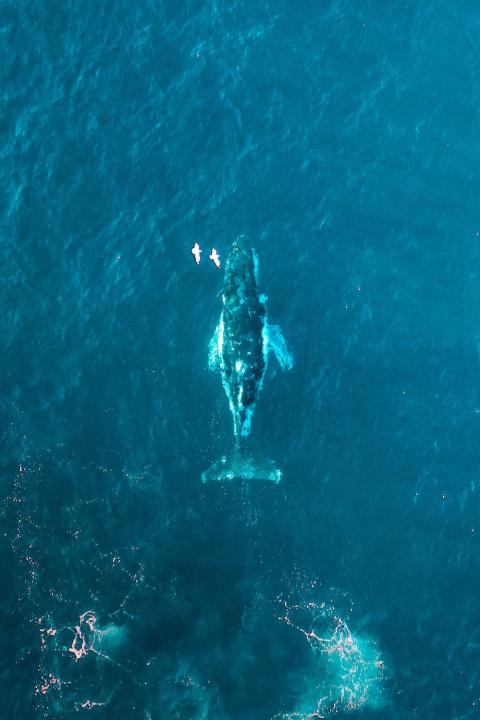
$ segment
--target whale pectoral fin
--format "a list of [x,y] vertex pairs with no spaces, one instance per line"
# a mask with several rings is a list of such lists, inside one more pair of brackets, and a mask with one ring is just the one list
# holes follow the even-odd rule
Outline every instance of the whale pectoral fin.
[[278,325],[272,325],[268,324],[266,329],[267,331],[267,342],[268,340],[267,348],[269,352],[272,351],[276,357],[282,370],[290,370],[293,366],[293,357],[288,348],[286,342]]
[[208,364],[209,370],[214,371],[219,368],[220,364],[220,354],[218,344],[218,339],[219,327],[217,326],[209,344],[209,351]]

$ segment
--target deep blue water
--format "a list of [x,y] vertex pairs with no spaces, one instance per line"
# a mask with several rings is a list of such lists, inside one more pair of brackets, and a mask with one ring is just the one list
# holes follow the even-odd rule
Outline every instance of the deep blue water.
[[[6,0],[0,5],[1,269],[1,500],[0,717],[63,720],[79,716],[123,720],[313,720],[318,717],[444,720],[478,718],[480,698],[480,442],[480,151],[480,9],[468,2],[293,2],[79,2],[52,0]],[[285,375],[271,362],[252,424],[252,444],[284,470],[281,484],[235,482],[201,485],[200,474],[232,444],[232,421],[219,377],[207,370],[208,344],[219,317],[222,275],[207,259],[213,245],[223,258],[238,233],[247,233],[256,248],[271,321],[280,324],[296,362]],[[198,268],[189,250],[197,240],[205,252]]]

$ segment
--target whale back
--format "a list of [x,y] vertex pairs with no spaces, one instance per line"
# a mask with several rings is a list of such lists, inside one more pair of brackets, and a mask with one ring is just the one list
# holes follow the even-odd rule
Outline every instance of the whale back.
[[222,372],[225,386],[234,416],[235,435],[247,435],[255,401],[264,376],[266,364],[264,334],[266,310],[265,305],[258,292],[257,277],[258,276],[256,255],[245,237],[240,237],[233,243],[226,261],[224,285],[222,295],[223,302],[222,321]]

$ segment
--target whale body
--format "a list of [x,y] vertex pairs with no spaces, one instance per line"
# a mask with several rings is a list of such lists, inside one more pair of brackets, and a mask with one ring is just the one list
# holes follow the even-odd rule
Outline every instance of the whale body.
[[246,236],[239,236],[232,245],[225,266],[225,274],[222,292],[222,309],[219,321],[209,346],[209,369],[220,371],[222,382],[233,418],[235,442],[235,471],[238,475],[242,466],[242,477],[246,476],[245,460],[241,459],[240,440],[250,435],[251,423],[257,398],[263,383],[269,354],[273,352],[283,370],[290,369],[294,362],[279,327],[267,322],[266,297],[258,291],[258,259]]

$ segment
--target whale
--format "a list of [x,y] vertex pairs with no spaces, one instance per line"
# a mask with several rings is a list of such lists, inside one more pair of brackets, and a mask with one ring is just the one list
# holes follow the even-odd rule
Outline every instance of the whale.
[[243,440],[250,435],[252,421],[258,396],[261,390],[270,356],[274,355],[283,371],[293,368],[293,359],[279,326],[269,323],[266,306],[267,298],[259,289],[259,264],[257,255],[247,236],[241,235],[232,243],[225,265],[223,287],[221,293],[222,307],[219,320],[209,345],[209,369],[220,373],[222,383],[233,419],[234,448],[229,457],[225,456],[202,475],[203,481],[232,479],[236,477],[246,479],[268,479],[278,483],[281,478],[281,472],[272,461],[255,459],[247,454]]

